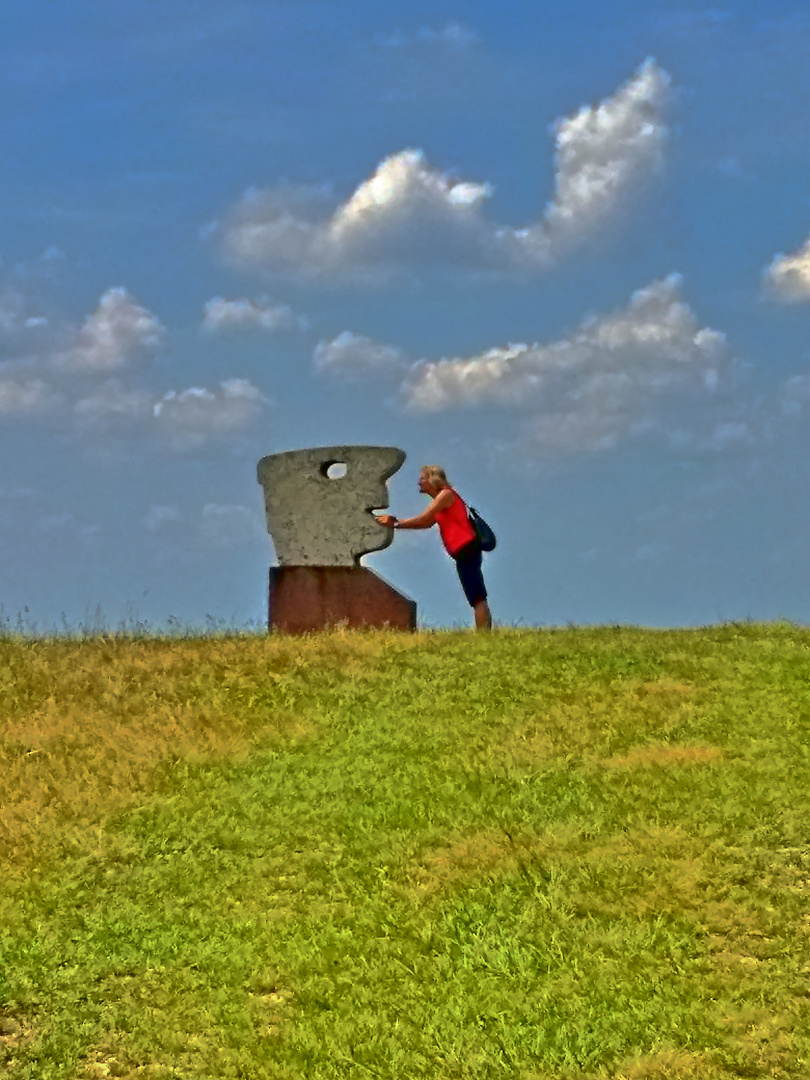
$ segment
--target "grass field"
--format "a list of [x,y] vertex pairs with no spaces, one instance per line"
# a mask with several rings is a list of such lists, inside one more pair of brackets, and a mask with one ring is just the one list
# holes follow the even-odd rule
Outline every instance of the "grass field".
[[274,1080],[548,1078],[810,1078],[810,631],[779,623],[668,632],[615,628],[403,635],[338,632],[301,639],[255,636],[176,640],[102,636],[79,641],[0,639],[0,1075],[9,1080],[86,1080],[103,1077]]

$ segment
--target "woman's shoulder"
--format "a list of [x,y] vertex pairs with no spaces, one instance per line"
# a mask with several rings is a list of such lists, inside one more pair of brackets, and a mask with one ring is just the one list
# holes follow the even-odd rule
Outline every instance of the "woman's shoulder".
[[455,501],[459,497],[453,488],[448,487],[439,492],[435,500],[435,505],[437,510],[446,509],[450,507]]

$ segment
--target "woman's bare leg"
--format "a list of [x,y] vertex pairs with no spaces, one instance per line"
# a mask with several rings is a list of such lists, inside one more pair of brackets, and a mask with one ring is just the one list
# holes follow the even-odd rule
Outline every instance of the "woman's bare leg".
[[488,604],[486,600],[482,600],[474,605],[474,613],[476,630],[487,630],[491,629],[492,623],[491,613]]

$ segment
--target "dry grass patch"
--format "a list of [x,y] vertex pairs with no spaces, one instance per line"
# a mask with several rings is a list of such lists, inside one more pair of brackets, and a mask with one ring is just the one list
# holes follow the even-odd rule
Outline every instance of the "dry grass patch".
[[[651,826],[594,838],[570,825],[534,837],[510,835],[492,830],[456,836],[419,857],[405,872],[410,897],[447,903],[451,891],[471,888],[522,872],[537,877],[554,915],[543,935],[554,935],[555,918],[565,927],[575,918],[578,939],[588,956],[604,956],[605,969],[625,961],[616,959],[626,935],[631,942],[641,922],[660,936],[663,977],[697,979],[706,987],[706,1007],[722,1037],[719,1047],[710,1051],[670,1048],[632,1057],[605,1074],[620,1080],[718,1080],[734,1075],[794,1076],[798,1035],[804,1027],[810,985],[798,975],[785,979],[786,941],[778,914],[778,897],[764,895],[765,877],[751,865],[751,853],[707,843],[682,827]],[[554,997],[563,999],[579,992],[578,978],[564,972],[554,983]],[[804,871],[802,867],[774,868],[771,874],[773,892]],[[741,884],[752,873],[757,887]]]
[[0,1011],[0,1076],[4,1071],[4,1066],[9,1067],[15,1064],[18,1053],[33,1042],[35,1035],[33,1026],[29,1021],[19,1016]]
[[79,1077],[83,1080],[103,1080],[108,1077],[120,1078],[124,1080],[131,1077],[143,1077],[143,1069],[133,1065],[123,1060],[121,1055],[105,1049],[98,1049],[90,1052],[80,1068]]
[[795,1065],[793,1031],[796,1026],[796,1017],[784,1018],[761,1006],[747,1005],[722,1017],[721,1023],[727,1030],[737,1054],[752,1065],[760,1075],[773,1076],[796,1076],[790,1066]]
[[695,687],[662,678],[654,682],[615,686],[602,690],[590,688],[576,694],[570,693],[539,705],[537,713],[529,719],[514,721],[493,733],[490,745],[496,757],[507,762],[509,766],[521,770],[557,761],[593,763],[610,745],[631,735],[663,735],[687,722],[695,711]]
[[459,837],[445,846],[435,848],[406,870],[405,878],[410,888],[421,896],[429,896],[455,885],[516,864],[516,854],[504,834],[492,831]]
[[298,687],[282,673],[299,662],[288,658],[284,649],[234,642],[149,643],[139,642],[85,643],[44,643],[35,647],[3,648],[9,662],[0,684],[0,858],[25,863],[54,830],[85,828],[136,800],[160,765],[181,760],[193,763],[234,757],[267,744],[296,742],[313,737],[317,726],[304,710],[295,708]]
[[741,957],[743,966],[755,967],[773,954],[767,913],[751,907],[738,898],[723,896],[729,881],[719,877],[714,853],[699,839],[690,837],[681,828],[650,826],[593,840],[573,826],[548,831],[538,836],[510,836],[501,831],[485,831],[458,836],[424,854],[405,869],[404,878],[410,891],[424,898],[481,880],[528,869],[529,873],[554,874],[571,908],[583,914],[641,918],[648,918],[667,913],[686,915],[701,927],[707,935],[707,949],[722,969]]
[[[571,880],[571,900],[576,905],[583,900],[591,911],[601,904],[591,893],[579,892],[575,886],[578,879],[593,872],[612,874],[616,872],[623,876],[621,903],[622,914],[646,915],[667,910],[688,910],[702,907],[713,873],[699,845],[679,829],[650,826],[594,841],[585,837],[576,826],[566,826],[531,837],[493,830],[461,835],[426,853],[407,868],[404,875],[409,887],[420,896],[427,896],[486,877],[517,872],[520,867],[528,867],[540,872],[557,871]],[[614,911],[614,903],[608,902],[605,911]]]
[[659,679],[642,683],[635,687],[633,691],[637,697],[642,698],[652,695],[670,696],[674,701],[681,697],[692,695],[698,690],[693,684],[680,682],[667,678],[659,678]]
[[268,722],[260,739],[230,725],[228,716],[219,718],[208,709],[187,707],[176,710],[163,708],[133,723],[121,723],[89,709],[62,716],[49,709],[23,723],[6,727],[0,749],[0,855],[11,860],[25,859],[33,853],[41,837],[60,827],[84,827],[133,802],[145,789],[156,768],[164,762],[182,760],[199,762],[235,756],[275,739],[300,740],[312,734],[315,726],[281,713]]
[[122,1050],[117,1048],[103,1047],[91,1051],[83,1060],[76,1075],[78,1080],[132,1080],[174,1080],[181,1075],[174,1067],[151,1063],[138,1064]]
[[600,760],[600,764],[607,768],[633,768],[672,767],[715,764],[723,759],[723,753],[718,747],[702,744],[652,744],[639,747],[624,755],[619,755]]
[[725,1080],[728,1076],[728,1070],[712,1063],[710,1056],[705,1053],[695,1053],[677,1049],[671,1049],[635,1057],[630,1061],[618,1066],[618,1070],[615,1074],[615,1080]]
[[689,839],[678,829],[655,828],[648,830],[630,830],[601,843],[579,846],[566,852],[566,862],[572,874],[571,901],[576,911],[594,915],[645,918],[653,918],[664,913],[685,914],[702,923],[701,916],[715,883],[714,869],[699,842]]
[[265,1038],[275,1038],[279,1036],[288,1022],[294,1015],[295,994],[293,990],[282,986],[272,986],[249,991],[251,1020],[257,1036]]
[[34,1036],[32,1026],[24,1020],[0,1013],[0,1048],[11,1050],[31,1042]]

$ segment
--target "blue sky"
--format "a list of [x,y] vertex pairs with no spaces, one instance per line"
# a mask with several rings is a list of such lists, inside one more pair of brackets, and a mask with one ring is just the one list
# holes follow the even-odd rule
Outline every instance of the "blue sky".
[[[271,552],[254,465],[266,453],[338,442],[399,445],[409,458],[390,484],[394,513],[419,511],[419,465],[436,462],[497,530],[500,546],[485,562],[494,617],[511,625],[625,622],[667,627],[749,618],[810,620],[810,509],[805,471],[810,403],[810,11],[796,0],[719,3],[538,2],[213,2],[101,5],[74,0],[46,8],[8,4],[0,50],[2,197],[0,204],[0,522],[2,611],[43,628],[92,618],[99,606],[106,621],[262,623]],[[407,533],[367,562],[416,600],[425,626],[467,625],[470,614],[436,534]]]

